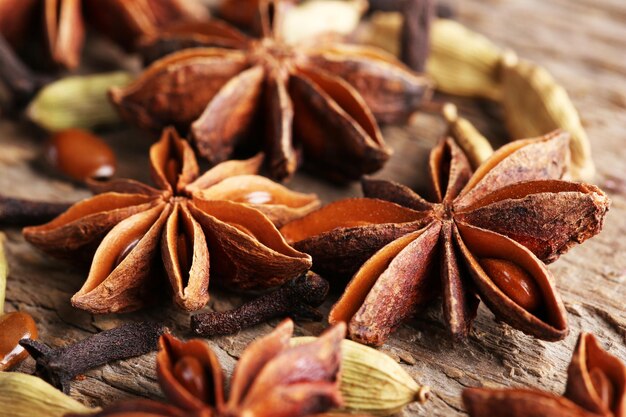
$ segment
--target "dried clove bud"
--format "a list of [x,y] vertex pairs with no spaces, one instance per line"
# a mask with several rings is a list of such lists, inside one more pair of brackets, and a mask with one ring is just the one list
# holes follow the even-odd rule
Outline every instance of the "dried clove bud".
[[43,201],[36,201],[4,196],[0,195],[0,224],[19,225],[35,225],[44,223],[51,220],[67,210],[71,205],[71,203],[62,203]]
[[14,52],[2,34],[0,32],[0,81],[4,83],[9,89],[13,97],[12,97],[16,105],[21,105],[27,102],[43,85],[49,81],[47,78],[34,74],[21,60]]
[[322,320],[322,314],[314,308],[320,305],[326,297],[329,287],[328,282],[313,272],[309,272],[288,282],[278,289],[249,302],[233,310],[222,312],[211,312],[194,315],[191,319],[191,327],[194,333],[205,336],[210,336],[232,334],[244,329],[276,317],[293,316],[315,320]]
[[105,331],[73,344],[60,348],[53,349],[42,343],[29,339],[25,339],[19,342],[31,355],[36,361],[36,368],[35,373],[40,377],[65,393],[69,393],[70,381],[76,376],[96,367],[117,360],[135,357],[156,350],[159,337],[164,333],[165,329],[162,325],[152,322],[140,322],[126,324],[110,330]]
[[418,72],[423,72],[429,52],[431,23],[435,14],[434,0],[370,0],[370,11],[391,11],[400,12],[403,16],[403,20],[401,32],[401,57],[402,61],[414,70]]

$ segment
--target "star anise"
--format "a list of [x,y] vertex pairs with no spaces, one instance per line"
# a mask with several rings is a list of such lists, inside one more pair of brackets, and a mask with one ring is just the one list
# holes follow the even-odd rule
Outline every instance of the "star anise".
[[46,48],[54,63],[67,68],[74,68],[79,64],[81,51],[84,43],[86,22],[128,49],[141,37],[157,32],[159,27],[178,20],[196,20],[207,16],[207,10],[195,0],[0,0],[0,32],[13,46],[18,46],[24,38],[33,33],[33,27],[42,23]]
[[209,271],[221,283],[241,289],[265,288],[279,285],[305,272],[311,265],[310,256],[290,248],[271,221],[280,224],[305,214],[320,205],[316,196],[293,192],[263,177],[254,175],[262,162],[261,155],[246,161],[231,161],[220,164],[200,176],[193,151],[187,142],[180,139],[173,129],[167,129],[149,151],[153,177],[158,189],[132,180],[115,180],[98,187],[104,193],[76,204],[63,214],[45,225],[24,229],[24,235],[29,242],[49,253],[66,257],[97,246],[88,278],[82,288],[72,298],[73,305],[94,313],[104,313],[134,310],[146,304],[150,298],[147,293],[161,282],[154,277],[155,264],[162,264],[167,272],[176,304],[187,310],[195,310],[204,306],[208,300]]
[[157,356],[157,372],[159,383],[170,404],[147,400],[127,401],[107,408],[95,416],[101,417],[108,416],[182,417],[186,416],[225,417],[304,417],[327,411],[340,406],[342,401],[339,389],[339,377],[341,358],[340,343],[345,334],[345,325],[338,325],[330,329],[312,343],[290,348],[289,342],[293,332],[293,323],[287,319],[270,334],[251,343],[241,357],[234,371],[230,386],[230,394],[225,399],[222,370],[217,358],[205,341],[197,339],[184,343],[170,335],[161,336],[160,350]]
[[316,166],[319,173],[337,179],[353,179],[380,169],[391,153],[385,144],[376,120],[392,122],[406,119],[430,92],[430,83],[423,77],[415,74],[392,56],[371,47],[337,44],[307,45],[290,46],[283,42],[270,23],[280,20],[281,2],[263,1],[261,7],[264,36],[260,39],[250,38],[224,23],[209,22],[198,25],[179,25],[162,31],[156,39],[162,44],[212,46],[191,48],[170,54],[152,64],[129,87],[112,89],[111,96],[123,117],[144,128],[158,131],[166,124],[173,124],[182,131],[188,131],[200,154],[215,163],[226,159],[237,151],[263,148],[267,156],[271,176],[281,179],[292,175],[298,165],[297,149],[301,149],[306,163]]
[[626,365],[618,359],[604,350],[593,335],[583,332],[579,337],[568,371],[568,379],[565,393],[561,396],[534,389],[494,389],[470,388],[463,391],[463,402],[471,417],[542,417],[546,416],[563,417],[626,417]]
[[330,323],[347,321],[351,338],[369,344],[382,344],[391,332],[420,306],[438,294],[442,295],[444,317],[451,333],[457,337],[466,337],[476,313],[479,296],[499,319],[526,333],[545,340],[560,340],[568,333],[566,314],[550,273],[542,261],[552,261],[572,246],[598,233],[609,205],[608,197],[595,186],[558,180],[566,170],[569,134],[557,131],[543,137],[513,142],[499,149],[472,174],[467,157],[451,138],[444,139],[432,150],[428,166],[434,198],[429,202],[407,187],[393,182],[378,180],[363,180],[365,198],[340,200],[285,226],[280,231],[294,247],[313,256],[314,270],[323,275],[350,274],[361,265],[330,314]]

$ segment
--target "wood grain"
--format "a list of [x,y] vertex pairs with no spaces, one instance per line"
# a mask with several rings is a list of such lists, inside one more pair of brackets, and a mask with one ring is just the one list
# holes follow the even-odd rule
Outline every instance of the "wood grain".
[[[594,332],[610,352],[626,361],[626,242],[626,143],[623,136],[626,123],[626,3],[621,0],[466,0],[458,3],[459,20],[505,47],[548,68],[570,93],[591,139],[594,158],[598,171],[595,182],[609,193],[613,201],[603,233],[571,251],[550,267],[568,310],[571,333],[564,341],[557,343],[541,342],[494,321],[491,313],[482,306],[469,341],[455,344],[449,340],[440,317],[440,306],[433,306],[402,327],[382,349],[397,359],[408,372],[422,383],[430,385],[434,394],[426,405],[411,405],[404,411],[403,416],[464,416],[459,392],[467,386],[534,386],[556,392],[563,392],[566,368],[579,331]],[[178,336],[189,336],[188,315],[165,304],[137,314],[94,316],[71,307],[69,299],[86,278],[86,270],[56,261],[36,251],[23,240],[18,229],[7,227],[10,272],[7,295],[7,310],[25,310],[36,318],[42,341],[55,346],[63,345],[129,320],[148,319],[163,320]],[[0,121],[0,191],[8,195],[64,201],[72,201],[88,196],[86,190],[41,171],[37,160],[42,134],[22,121],[4,116]],[[72,396],[89,405],[105,405],[120,399],[135,397],[160,398],[154,370],[154,354],[105,366],[90,372],[72,384]],[[419,189],[423,183],[427,153],[444,128],[435,116],[421,115],[408,126],[391,126],[384,129],[387,140],[397,150],[387,167],[376,176],[398,180]],[[128,128],[102,133],[120,156],[120,176],[148,180],[147,150],[150,143],[142,132]],[[470,100],[455,100],[463,112],[498,146],[506,139],[501,120],[501,111],[495,106]],[[209,340],[228,374],[247,343],[268,331],[275,321],[242,332],[232,337],[219,337]],[[294,189],[319,193],[326,202],[360,193],[357,186],[335,187],[300,173],[290,184]],[[207,310],[222,310],[239,305],[245,297],[212,289],[212,297]],[[298,335],[316,335],[324,328],[324,323],[302,323],[297,326]],[[30,371],[34,363],[29,359],[20,370]],[[324,307],[327,312],[336,295]]]

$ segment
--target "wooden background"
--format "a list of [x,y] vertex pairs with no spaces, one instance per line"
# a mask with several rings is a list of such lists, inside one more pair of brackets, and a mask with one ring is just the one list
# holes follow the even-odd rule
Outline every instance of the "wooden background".
[[[405,416],[449,416],[464,415],[459,393],[467,386],[533,386],[560,393],[564,388],[566,368],[579,331],[594,332],[610,352],[626,361],[626,242],[626,142],[626,1],[617,0],[466,0],[455,3],[459,20],[503,46],[514,48],[519,55],[545,65],[567,89],[580,113],[592,141],[593,155],[598,171],[595,182],[611,195],[613,203],[602,234],[571,251],[550,267],[568,311],[571,333],[564,341],[557,343],[541,342],[494,321],[491,313],[482,306],[470,339],[454,345],[448,338],[436,306],[400,328],[382,349],[397,359],[412,376],[433,388],[434,395],[426,405],[413,404],[404,411]],[[54,346],[64,345],[132,319],[162,319],[178,336],[188,336],[188,315],[166,305],[139,313],[123,315],[95,316],[70,307],[69,299],[86,278],[86,271],[54,260],[36,251],[25,242],[16,228],[2,228],[7,233],[10,268],[7,296],[7,311],[24,310],[36,317],[42,341]],[[89,195],[85,190],[59,178],[52,178],[39,170],[37,160],[42,134],[25,122],[5,116],[0,119],[0,192],[8,195],[64,201],[72,201]],[[89,405],[105,405],[117,400],[139,396],[157,398],[161,395],[155,380],[154,354],[104,366],[89,373],[72,384],[72,396]],[[386,138],[396,150],[395,156],[379,176],[399,180],[419,188],[423,177],[427,153],[443,128],[435,117],[422,114],[410,126],[385,127]],[[143,133],[126,127],[102,133],[119,154],[121,175],[147,180],[147,150],[150,144]],[[497,145],[506,139],[498,106],[467,100],[456,100],[462,109]],[[249,341],[269,331],[276,321],[227,337],[214,338],[210,342],[228,373]],[[358,186],[337,188],[300,174],[290,183],[294,189],[318,192],[326,202],[347,196],[359,195]],[[118,54],[92,38],[87,58],[101,68],[111,69]],[[213,290],[208,308],[222,310],[238,305],[245,297]],[[303,323],[297,326],[297,334],[316,335],[323,329],[324,323]],[[30,358],[19,369],[26,371],[32,370],[33,362]],[[327,312],[332,300],[323,307]]]

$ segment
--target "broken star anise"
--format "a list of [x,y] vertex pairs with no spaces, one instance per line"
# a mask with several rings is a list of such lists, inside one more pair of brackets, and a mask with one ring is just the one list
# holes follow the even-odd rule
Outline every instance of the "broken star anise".
[[217,358],[205,341],[199,339],[183,342],[170,335],[161,336],[160,350],[157,356],[157,376],[161,387],[170,404],[147,400],[132,400],[113,405],[95,415],[99,417],[143,416],[182,417],[186,416],[237,417],[302,417],[324,412],[341,405],[342,401],[339,389],[339,377],[341,361],[340,343],[345,335],[345,326],[341,324],[330,329],[312,343],[294,347],[289,347],[294,325],[290,320],[285,320],[272,333],[251,343],[242,355],[234,370],[230,386],[230,394],[225,399],[222,370]]
[[166,129],[160,140],[150,148],[150,158],[153,177],[158,189],[132,180],[116,180],[98,186],[104,193],[78,203],[48,224],[23,229],[25,238],[34,245],[49,253],[66,257],[97,246],[88,277],[82,288],[72,298],[73,305],[94,313],[127,311],[139,308],[149,301],[147,293],[162,282],[154,277],[155,263],[165,266],[176,304],[187,310],[201,309],[208,301],[209,272],[222,284],[242,289],[265,288],[279,285],[305,272],[311,265],[310,256],[290,248],[271,221],[280,224],[303,215],[317,207],[319,203],[315,195],[297,193],[256,174],[262,161],[261,155],[246,161],[230,161],[217,165],[200,177],[194,154],[189,144],[179,138],[174,129]]
[[305,163],[316,167],[319,174],[338,180],[353,179],[381,168],[390,155],[390,150],[385,144],[376,120],[390,122],[406,119],[430,91],[430,83],[423,77],[412,72],[394,57],[371,47],[337,44],[306,45],[290,46],[283,42],[270,23],[280,20],[281,1],[263,1],[260,6],[264,31],[262,39],[251,39],[223,22],[211,21],[202,24],[180,25],[165,29],[154,39],[157,44],[198,46],[170,54],[156,61],[130,86],[111,89],[111,98],[124,118],[144,128],[157,131],[167,124],[172,124],[182,131],[188,131],[199,153],[213,163],[225,160],[238,151],[264,149],[270,172],[274,178],[282,179],[293,174],[298,164],[298,150],[302,151]]
[[348,321],[350,337],[369,344],[382,344],[391,332],[420,306],[438,294],[442,294],[444,319],[455,337],[466,337],[476,314],[479,296],[499,319],[526,333],[545,340],[561,340],[568,332],[564,307],[555,289],[551,275],[542,261],[552,261],[572,246],[598,233],[609,205],[608,197],[595,186],[559,180],[567,165],[569,134],[557,131],[543,137],[517,141],[502,147],[472,173],[467,157],[451,138],[443,139],[430,153],[429,170],[434,198],[429,202],[404,185],[382,180],[363,180],[365,198],[340,200],[283,227],[280,231],[294,247],[313,256],[314,270],[323,275],[351,274],[361,265],[330,314],[330,322]]
[[557,417],[626,417],[626,365],[618,359],[604,350],[593,335],[583,332],[579,337],[568,371],[568,378],[565,393],[561,396],[534,389],[494,389],[470,388],[463,391],[463,401],[468,412],[473,417],[542,417],[546,416]]
[[207,10],[196,0],[0,0],[0,32],[14,47],[18,47],[24,38],[33,33],[33,25],[43,24],[46,49],[55,64],[68,68],[74,68],[79,64],[81,52],[85,37],[85,21],[126,48],[131,48],[139,38],[157,32],[159,27],[178,20],[196,20],[207,16]]

